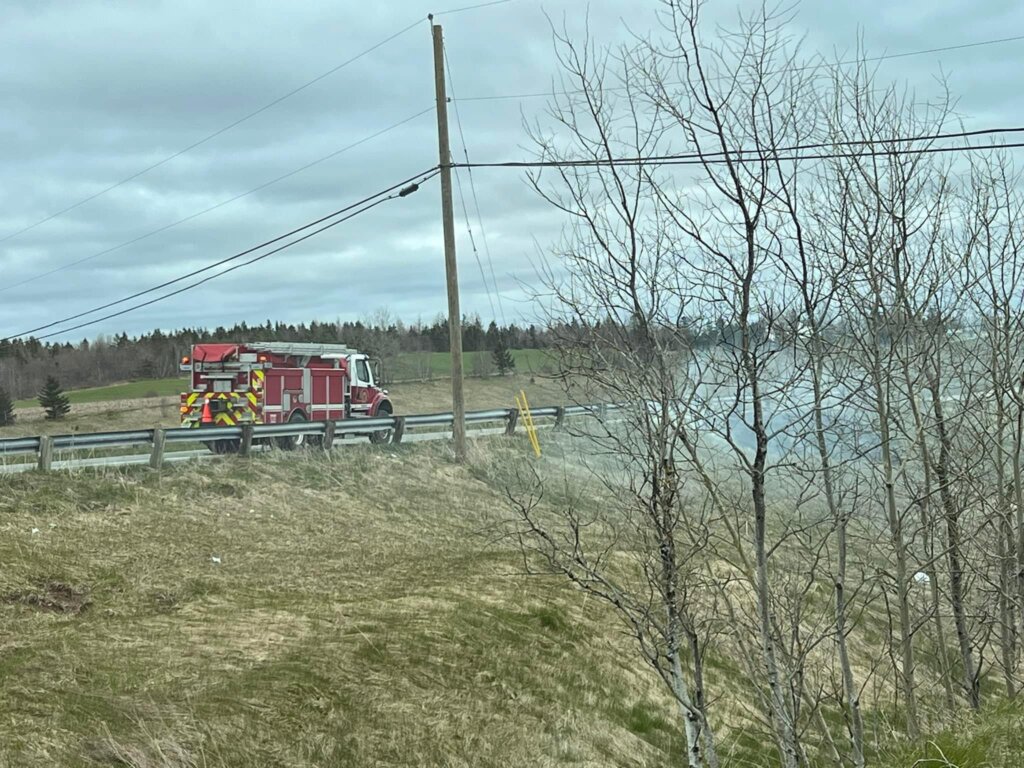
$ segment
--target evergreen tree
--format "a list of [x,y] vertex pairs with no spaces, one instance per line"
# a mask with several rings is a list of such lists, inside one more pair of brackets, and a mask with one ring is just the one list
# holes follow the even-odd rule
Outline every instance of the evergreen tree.
[[6,390],[0,388],[0,427],[9,426],[15,424],[15,418],[13,402]]
[[503,338],[499,337],[496,341],[492,351],[492,358],[495,366],[498,370],[499,374],[505,375],[515,370],[515,361]]
[[494,321],[491,321],[486,331],[485,336],[487,347],[493,350],[497,349],[499,345],[504,345],[504,336]]
[[44,386],[37,398],[40,405],[46,412],[45,419],[56,420],[61,419],[71,411],[70,403],[56,378],[48,375]]

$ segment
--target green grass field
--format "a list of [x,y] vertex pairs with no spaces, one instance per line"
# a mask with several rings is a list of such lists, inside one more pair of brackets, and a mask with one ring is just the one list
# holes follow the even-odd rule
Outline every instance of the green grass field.
[[[451,361],[450,352],[424,352],[422,353],[402,353],[388,375],[393,381],[445,377],[450,377]],[[550,351],[537,349],[511,350],[516,364],[516,371],[523,374],[549,372],[551,368]],[[465,352],[463,358],[463,369],[466,376],[487,375],[495,372],[490,350],[480,352]]]
[[[183,377],[141,380],[100,387],[71,390],[66,393],[72,404],[82,404],[176,395],[180,393],[186,385]],[[24,399],[15,402],[15,408],[28,408],[39,407],[35,399]]]

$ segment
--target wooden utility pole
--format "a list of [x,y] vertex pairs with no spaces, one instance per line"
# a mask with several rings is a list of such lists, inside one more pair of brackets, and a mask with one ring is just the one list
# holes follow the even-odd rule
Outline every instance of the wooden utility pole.
[[438,128],[441,194],[448,305],[448,317],[452,373],[453,423],[453,439],[457,461],[464,461],[466,457],[465,409],[463,387],[462,341],[454,225],[451,173],[451,157],[449,143],[442,26],[433,24],[431,15],[435,79],[436,105]]

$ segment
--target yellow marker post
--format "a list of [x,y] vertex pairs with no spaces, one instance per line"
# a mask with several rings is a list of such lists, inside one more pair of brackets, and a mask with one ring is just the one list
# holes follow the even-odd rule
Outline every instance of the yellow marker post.
[[536,429],[524,390],[520,390],[520,393],[516,395],[515,401],[535,455],[539,458],[541,455],[541,451],[536,433]]

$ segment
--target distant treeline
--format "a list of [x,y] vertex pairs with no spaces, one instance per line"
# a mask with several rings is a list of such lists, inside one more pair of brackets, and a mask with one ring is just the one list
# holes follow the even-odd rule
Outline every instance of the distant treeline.
[[[409,367],[394,365],[402,353],[448,352],[449,346],[448,320],[442,316],[430,324],[393,322],[385,318],[374,321],[316,322],[293,324],[268,321],[261,325],[239,324],[211,329],[186,328],[170,332],[156,330],[133,338],[124,333],[77,342],[49,343],[30,338],[0,341],[0,387],[16,399],[35,396],[48,376],[56,377],[64,389],[100,386],[131,380],[172,377],[178,374],[178,361],[197,342],[290,341],[343,343],[384,360],[386,372]],[[491,351],[500,345],[506,349],[548,349],[573,345],[573,339],[587,337],[590,343],[615,324],[609,320],[585,327],[576,320],[541,325],[499,325],[492,321],[485,327],[478,316],[462,320],[463,347],[466,352]],[[691,347],[703,347],[730,341],[737,330],[720,318],[714,322],[686,321],[688,333],[666,332],[665,339],[677,343],[684,338]],[[430,367],[423,365],[425,377]]]
[[[445,317],[430,324],[391,322],[319,322],[292,324],[268,321],[261,325],[240,324],[212,329],[186,328],[171,332],[156,330],[133,338],[124,333],[76,343],[47,343],[31,338],[0,341],[0,387],[16,398],[34,397],[49,374],[55,376],[65,389],[99,386],[132,379],[165,378],[177,375],[179,358],[196,342],[243,341],[301,341],[345,344],[393,363],[400,353],[448,351],[449,329]],[[486,327],[475,317],[463,321],[463,346],[466,351],[492,350],[500,342],[507,348],[546,348],[551,332],[532,325],[524,327],[514,324],[500,327],[493,321]]]

